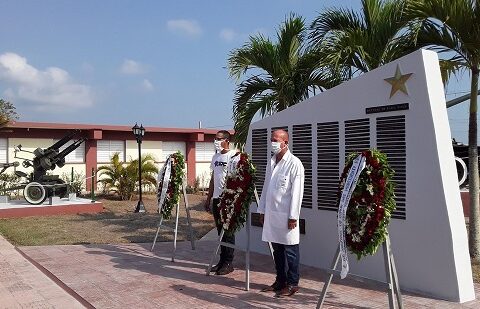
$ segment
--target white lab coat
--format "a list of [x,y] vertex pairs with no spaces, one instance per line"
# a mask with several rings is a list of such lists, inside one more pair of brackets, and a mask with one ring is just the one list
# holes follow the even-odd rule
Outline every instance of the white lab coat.
[[288,230],[288,219],[294,219],[299,220],[302,199],[303,197],[305,173],[303,163],[288,150],[276,165],[276,157],[273,156],[267,169],[261,197],[258,208],[258,212],[264,214],[264,223],[262,237],[263,241],[289,245],[298,244],[300,239],[299,226],[298,220],[297,225],[293,230]]

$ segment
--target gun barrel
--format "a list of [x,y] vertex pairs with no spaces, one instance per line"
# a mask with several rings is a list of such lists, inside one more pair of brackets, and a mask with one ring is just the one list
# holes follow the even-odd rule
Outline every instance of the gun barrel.
[[63,158],[76,149],[87,139],[85,138],[80,138],[73,143],[67,147],[56,156],[55,157],[55,162]]
[[70,131],[68,134],[55,143],[46,149],[50,150],[54,150],[53,149],[58,151],[60,147],[61,147],[71,140],[71,138],[77,134],[81,131],[80,129],[77,129]]

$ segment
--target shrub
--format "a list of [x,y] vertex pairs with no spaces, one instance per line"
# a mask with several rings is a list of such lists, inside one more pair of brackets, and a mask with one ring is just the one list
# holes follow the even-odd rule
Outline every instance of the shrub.
[[18,197],[19,195],[20,190],[5,191],[5,189],[11,188],[17,186],[19,183],[21,179],[17,176],[14,174],[3,173],[5,174],[0,174],[0,195],[6,195],[11,197]]
[[70,173],[64,172],[61,177],[66,183],[70,183],[68,187],[71,193],[75,193],[79,196],[84,189],[85,187],[85,176],[83,173],[74,171],[73,176],[73,180],[72,178],[72,174]]
[[[99,178],[98,182],[104,185],[105,189],[111,192],[118,194],[122,200],[131,200],[132,197],[137,188],[138,172],[138,159],[132,160],[125,164],[119,161],[119,153],[115,153],[112,157],[109,165],[104,165],[98,168]],[[156,187],[156,174],[158,173],[158,169],[155,165],[153,156],[148,154],[143,156],[142,157],[142,187]]]
[[195,187],[190,186],[192,185],[187,185],[185,189],[186,193],[188,194],[192,194],[197,192],[196,190],[195,192]]

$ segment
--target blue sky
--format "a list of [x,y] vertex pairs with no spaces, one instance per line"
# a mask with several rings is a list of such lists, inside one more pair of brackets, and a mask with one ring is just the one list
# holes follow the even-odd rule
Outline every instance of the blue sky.
[[[309,24],[324,7],[339,6],[359,7],[360,0],[316,1],[312,0],[176,1],[123,1],[119,0],[45,1],[1,0],[2,24],[0,31],[0,62],[15,68],[14,72],[5,73],[0,70],[0,97],[10,100],[17,107],[21,121],[63,122],[129,125],[138,122],[148,126],[179,127],[197,127],[200,120],[205,128],[228,128],[232,127],[231,113],[235,84],[225,68],[228,53],[244,43],[250,35],[257,33],[273,36],[278,26],[291,11],[303,16]],[[454,136],[466,143],[468,107],[464,104],[449,112]],[[469,88],[468,78],[466,74],[458,82],[454,81],[447,88],[447,99],[460,95]]]

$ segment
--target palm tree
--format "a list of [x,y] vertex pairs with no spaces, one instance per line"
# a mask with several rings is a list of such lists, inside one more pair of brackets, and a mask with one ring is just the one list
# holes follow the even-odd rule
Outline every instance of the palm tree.
[[[156,187],[157,183],[157,179],[158,169],[155,163],[155,159],[151,154],[147,154],[142,156],[141,161],[141,166],[142,176],[141,174],[142,182],[142,187],[144,186],[151,189]],[[138,179],[138,159],[129,161],[129,167],[132,169],[131,173],[135,174]]]
[[310,42],[318,48],[323,63],[333,66],[343,79],[349,79],[356,75],[367,72],[409,53],[413,52],[416,48],[410,36],[411,32],[406,31],[409,26],[409,21],[404,17],[405,0],[362,0],[361,13],[350,9],[338,8],[327,9],[314,20],[311,25]]
[[120,160],[119,153],[116,153],[111,157],[109,165],[103,165],[98,168],[99,178],[98,182],[101,183],[112,192],[119,192],[119,186],[120,180],[124,173],[124,168],[123,164]]
[[261,117],[283,110],[307,98],[313,92],[331,87],[335,82],[326,78],[326,73],[317,68],[318,54],[306,46],[306,29],[304,19],[291,14],[280,27],[277,33],[277,43],[260,34],[250,37],[247,43],[240,48],[234,50],[229,54],[228,65],[230,76],[240,80],[249,70],[250,74],[237,87],[234,100],[233,115],[236,145],[241,145],[245,144],[248,133],[249,126],[254,116],[259,113]]
[[[130,200],[135,190],[138,177],[138,159],[132,160],[132,159],[125,165],[120,160],[119,153],[115,153],[112,157],[109,165],[103,165],[98,168],[99,176],[99,182],[103,184],[110,191],[118,194],[122,200]],[[158,173],[158,169],[154,163],[154,157],[149,154],[142,156],[142,185],[156,187],[156,179],[155,175]]]
[[480,63],[480,0],[414,0],[408,1],[407,12],[410,18],[416,18],[422,23],[418,33],[418,45],[426,46],[445,54],[451,62],[453,68],[470,70],[471,75],[471,91],[469,115],[469,132],[468,136],[469,146],[469,182],[470,200],[469,247],[471,257],[480,261],[480,220],[479,197],[479,181],[477,135],[477,98]]

